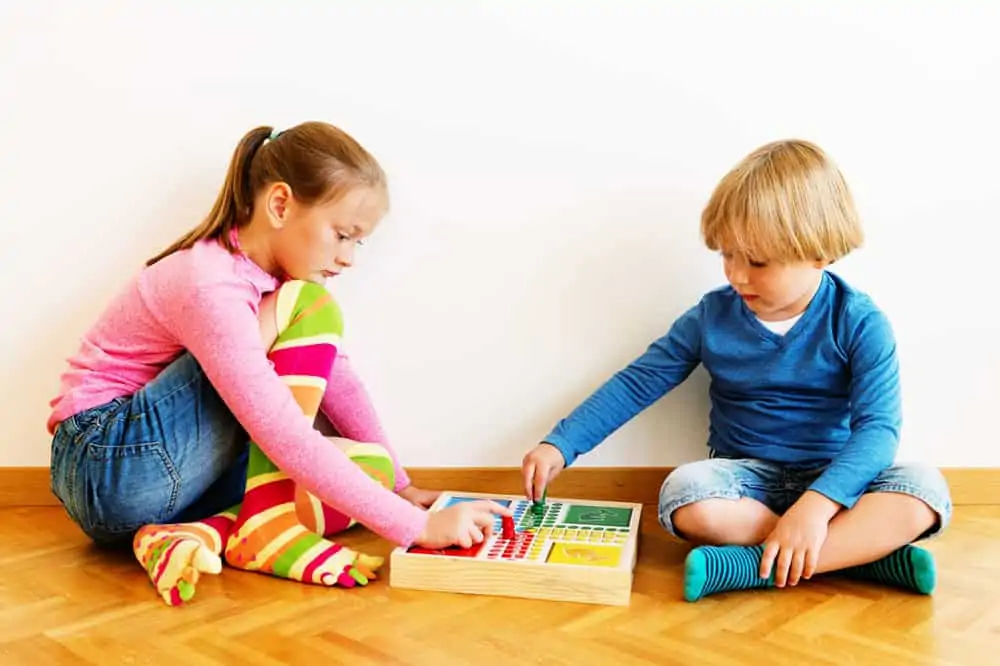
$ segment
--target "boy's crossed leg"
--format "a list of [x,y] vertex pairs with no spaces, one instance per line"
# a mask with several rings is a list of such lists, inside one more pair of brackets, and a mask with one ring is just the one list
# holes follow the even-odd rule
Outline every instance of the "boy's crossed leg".
[[[353,526],[354,521],[323,505],[279,470],[255,444],[251,442],[246,491],[241,504],[203,521],[176,525],[149,525],[138,531],[133,542],[134,552],[163,599],[172,606],[191,600],[200,574],[221,572],[221,554],[231,566],[316,584],[351,586],[368,583],[384,560],[357,552],[322,537]],[[277,337],[268,355],[307,416],[315,418],[334,361],[342,328],[338,307],[323,287],[307,283],[288,282],[279,290],[276,301]],[[359,445],[346,453],[386,487],[392,489],[394,481],[392,462],[387,451],[376,445]]]
[[[835,573],[854,578],[899,587],[926,594],[932,593],[935,583],[934,559],[928,550],[910,544],[934,525],[937,516],[924,502],[912,496],[892,493],[874,493],[863,496],[852,509],[840,513],[830,522],[827,537],[820,551],[815,574]],[[685,598],[690,602],[718,592],[774,587],[777,561],[766,579],[759,574],[764,548],[760,541],[743,543],[700,538],[697,526],[688,526],[692,533],[692,540],[703,543],[688,554],[685,564]],[[775,514],[773,521],[757,523],[756,532],[770,534],[779,519]],[[678,527],[685,522],[683,510],[679,510]],[[730,517],[735,520],[738,513],[729,509]],[[728,500],[714,500],[734,504]]]
[[[918,467],[897,467],[886,471],[850,510],[843,510],[829,523],[827,537],[819,553],[815,574],[834,573],[857,579],[881,583],[927,594],[932,592],[936,582],[935,560],[929,551],[910,544],[932,531],[939,522],[946,521],[949,508],[946,483],[937,471]],[[691,602],[716,592],[776,586],[775,563],[769,577],[763,578],[759,574],[765,541],[778,523],[779,516],[762,503],[748,497],[717,497],[685,504],[679,508],[670,509],[670,496],[682,497],[705,490],[696,486],[706,478],[700,472],[710,467],[713,477],[726,472],[727,461],[705,461],[689,468],[689,478],[677,478],[671,489],[664,485],[665,500],[660,507],[669,513],[660,519],[679,536],[697,543],[685,561],[685,598]],[[922,500],[921,494],[942,499],[938,502]]]

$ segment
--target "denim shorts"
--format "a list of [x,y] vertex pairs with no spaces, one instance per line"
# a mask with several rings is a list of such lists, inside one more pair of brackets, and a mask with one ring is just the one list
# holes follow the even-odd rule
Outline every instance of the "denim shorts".
[[247,434],[219,396],[195,359],[187,352],[166,367],[154,380],[130,396],[122,397],[67,418],[58,426],[51,444],[51,488],[73,520],[97,545],[127,545],[139,527],[151,523],[180,522],[204,518],[240,503],[244,494],[249,447]]
[[[671,519],[674,511],[686,505],[713,498],[730,499],[750,498],[762,503],[779,516],[785,513],[809,487],[822,472],[823,468],[804,470],[789,469],[774,463],[752,459],[713,458],[681,465],[667,476],[660,490],[658,512],[660,524],[672,535],[678,536]],[[928,538],[942,532],[951,520],[952,508],[949,489],[941,472],[933,467],[916,464],[905,464],[891,467],[883,471],[869,485],[865,493],[892,492],[910,495],[925,502],[938,516],[937,524],[920,538]]]

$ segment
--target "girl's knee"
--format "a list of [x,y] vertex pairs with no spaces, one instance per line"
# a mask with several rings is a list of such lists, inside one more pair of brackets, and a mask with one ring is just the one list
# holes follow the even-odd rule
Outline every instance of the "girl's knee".
[[310,282],[298,280],[291,280],[281,285],[275,296],[274,313],[280,331],[292,327],[302,328],[316,333],[333,333],[340,335],[343,329],[342,311],[332,295],[324,286]]
[[346,452],[349,458],[371,477],[384,487],[391,490],[396,486],[395,470],[393,458],[387,449],[377,443],[359,443],[350,447]]
[[268,350],[280,338],[326,336],[332,336],[334,341],[338,341],[343,332],[343,317],[339,305],[327,289],[320,284],[299,280],[291,280],[284,283],[274,292],[261,299],[259,314],[261,337]]

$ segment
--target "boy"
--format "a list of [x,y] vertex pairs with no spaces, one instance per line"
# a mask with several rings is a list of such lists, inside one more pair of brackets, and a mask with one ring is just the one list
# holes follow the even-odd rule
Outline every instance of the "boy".
[[691,602],[716,592],[797,584],[815,574],[835,571],[928,594],[935,586],[935,567],[931,553],[910,543],[940,533],[951,519],[950,491],[938,470],[920,465],[893,466],[901,428],[900,383],[894,336],[888,320],[871,299],[825,269],[861,245],[863,234],[849,189],[837,167],[818,146],[793,139],[766,144],[748,155],[720,181],[702,214],[701,229],[707,248],[721,252],[728,285],[709,292],[638,358],[616,374],[556,426],[523,460],[522,469],[528,498],[541,497],[546,485],[562,470],[683,381],[701,363],[711,376],[709,459],[679,466],[665,479],[660,492],[659,521],[668,532],[696,544],[685,563],[685,598]]

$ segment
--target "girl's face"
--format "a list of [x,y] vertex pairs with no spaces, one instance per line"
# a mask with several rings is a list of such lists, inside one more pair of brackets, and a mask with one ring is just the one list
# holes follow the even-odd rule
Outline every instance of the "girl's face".
[[306,205],[296,200],[287,185],[275,184],[267,196],[267,209],[272,228],[270,248],[273,260],[286,277],[322,284],[353,265],[356,247],[372,233],[385,211],[384,199],[379,192],[365,187],[352,188],[333,202],[315,205]]

